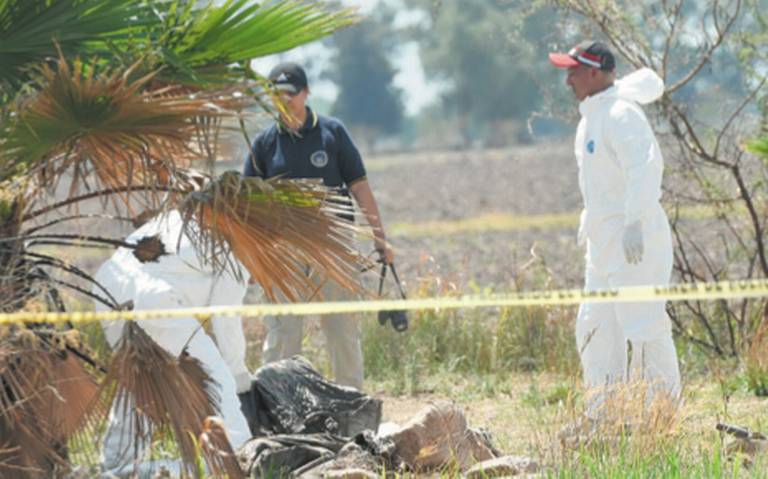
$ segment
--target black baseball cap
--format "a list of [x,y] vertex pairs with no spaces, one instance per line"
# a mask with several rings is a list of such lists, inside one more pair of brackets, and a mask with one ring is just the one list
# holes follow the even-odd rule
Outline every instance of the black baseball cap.
[[285,62],[277,65],[269,73],[268,78],[272,83],[276,89],[296,94],[308,86],[306,74],[302,67],[295,63],[291,62]]
[[608,47],[604,44],[600,42],[587,40],[582,42],[575,46],[567,53],[549,53],[549,61],[555,66],[559,68],[569,68],[582,64],[605,71],[613,71],[615,68],[615,57]]

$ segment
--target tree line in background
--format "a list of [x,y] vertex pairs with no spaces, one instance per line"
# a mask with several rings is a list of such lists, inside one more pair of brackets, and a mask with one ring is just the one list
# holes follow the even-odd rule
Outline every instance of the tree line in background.
[[[603,31],[569,2],[560,0],[475,0],[468,2],[453,0],[402,0],[399,6],[383,0],[363,22],[334,36],[329,42],[336,52],[325,73],[340,89],[331,112],[361,133],[363,144],[374,148],[377,140],[396,137],[395,144],[404,148],[446,146],[457,148],[472,146],[499,146],[540,140],[550,135],[569,135],[576,111],[570,92],[564,85],[564,72],[549,66],[547,52],[567,49],[582,38],[607,39]],[[631,44],[619,50],[619,74],[626,73],[638,63],[628,55],[641,55],[643,64],[651,64],[652,56],[665,54],[675,64],[682,64],[705,45],[712,11],[728,9],[732,3],[707,0],[686,0],[647,5],[642,12],[627,2],[585,2],[617,24],[654,22],[654,29],[648,29],[648,45]],[[674,90],[676,100],[695,110],[698,117],[705,118],[719,109],[723,99],[735,99],[744,93],[751,68],[740,45],[734,42],[719,44],[707,62]],[[392,84],[397,73],[394,60],[407,44],[416,43],[426,77],[441,94],[435,102],[411,118],[404,114],[404,94]],[[755,0],[743,3],[733,29],[758,34],[767,27],[760,20],[759,2]],[[665,12],[674,10],[679,18],[677,41],[667,45],[663,31]],[[396,24],[398,8],[421,13],[422,20],[403,27]],[[629,12],[629,20],[613,14],[622,11]],[[668,80],[680,81],[673,70]]]

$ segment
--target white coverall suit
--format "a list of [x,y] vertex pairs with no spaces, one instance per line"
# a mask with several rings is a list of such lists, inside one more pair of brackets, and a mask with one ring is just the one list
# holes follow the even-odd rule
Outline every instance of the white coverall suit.
[[[575,154],[578,162],[580,187],[584,203],[579,230],[580,241],[586,240],[586,290],[627,286],[668,284],[671,278],[673,255],[672,239],[667,217],[660,204],[663,161],[659,146],[645,115],[638,105],[653,102],[664,93],[663,81],[650,69],[641,69],[615,82],[613,86],[582,101],[579,106],[581,117],[575,139]],[[664,391],[674,398],[680,393],[680,378],[677,357],[671,333],[671,323],[662,300],[654,302],[581,304],[576,324],[576,335],[587,388],[596,389],[627,380],[628,340],[632,345],[632,362],[629,373],[631,379],[648,381],[652,392]],[[644,255],[638,264],[629,264],[624,255],[623,236],[625,228],[641,220]],[[590,406],[593,415],[604,399],[598,393]]]
[[[94,278],[109,291],[119,303],[132,300],[136,310],[198,307],[212,305],[241,305],[246,291],[246,285],[234,279],[230,273],[214,274],[210,266],[201,264],[194,247],[186,236],[182,234],[182,218],[176,210],[152,219],[129,236],[126,241],[133,244],[145,236],[159,235],[167,253],[154,262],[141,263],[129,248],[120,248],[98,270]],[[217,343],[201,328],[196,318],[137,321],[138,325],[158,344],[174,356],[179,356],[188,340],[187,351],[191,356],[197,358],[219,386],[220,413],[231,444],[236,449],[251,438],[246,418],[241,411],[237,394],[250,388],[250,375],[245,365],[246,345],[240,318],[212,318],[211,324]],[[133,443],[129,423],[116,413],[123,409],[113,407],[104,440],[102,455],[102,466],[105,472],[120,477],[136,474],[140,477],[149,476],[161,463],[141,463],[134,471]],[[102,321],[107,341],[114,348],[121,337],[124,321]],[[107,306],[97,302],[96,311],[109,310]],[[177,463],[162,463],[173,471]],[[104,295],[100,289],[94,288],[94,293]]]

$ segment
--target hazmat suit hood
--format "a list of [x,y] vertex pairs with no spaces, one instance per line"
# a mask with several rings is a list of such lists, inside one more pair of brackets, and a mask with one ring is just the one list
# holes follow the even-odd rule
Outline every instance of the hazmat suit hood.
[[616,94],[621,98],[643,105],[657,101],[664,94],[664,83],[660,76],[647,67],[643,67],[615,81]]

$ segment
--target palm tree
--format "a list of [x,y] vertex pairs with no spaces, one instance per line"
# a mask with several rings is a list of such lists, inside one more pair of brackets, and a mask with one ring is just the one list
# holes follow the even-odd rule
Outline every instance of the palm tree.
[[[63,311],[62,288],[118,308],[119,304],[84,271],[50,251],[52,246],[146,248],[92,232],[61,232],[55,229],[94,216],[130,222],[164,210],[177,209],[201,227],[193,239],[212,264],[226,269],[230,250],[273,298],[278,291],[288,298],[302,298],[313,287],[295,272],[296,261],[307,262],[339,283],[353,287],[349,275],[356,259],[349,246],[354,229],[330,211],[338,208],[332,193],[315,184],[296,181],[246,179],[231,174],[215,179],[189,171],[193,161],[215,161],[219,135],[224,124],[242,124],[243,112],[254,104],[266,109],[271,92],[266,80],[249,67],[250,60],[320,39],[357,20],[352,11],[299,0],[255,2],[239,0],[201,6],[195,0],[0,0],[0,312],[12,312],[35,308]],[[15,326],[0,333],[0,474],[40,476],[67,465],[66,444],[81,426],[96,424],[86,404],[99,404],[92,371],[103,369],[89,358],[80,337],[39,324],[33,330]],[[45,407],[58,400],[77,405],[66,418],[56,418]],[[81,213],[77,206],[99,198],[105,209],[95,214]],[[30,400],[52,385],[61,393],[48,401]],[[53,371],[68,379],[66,388]],[[104,404],[90,411],[105,412]]]

